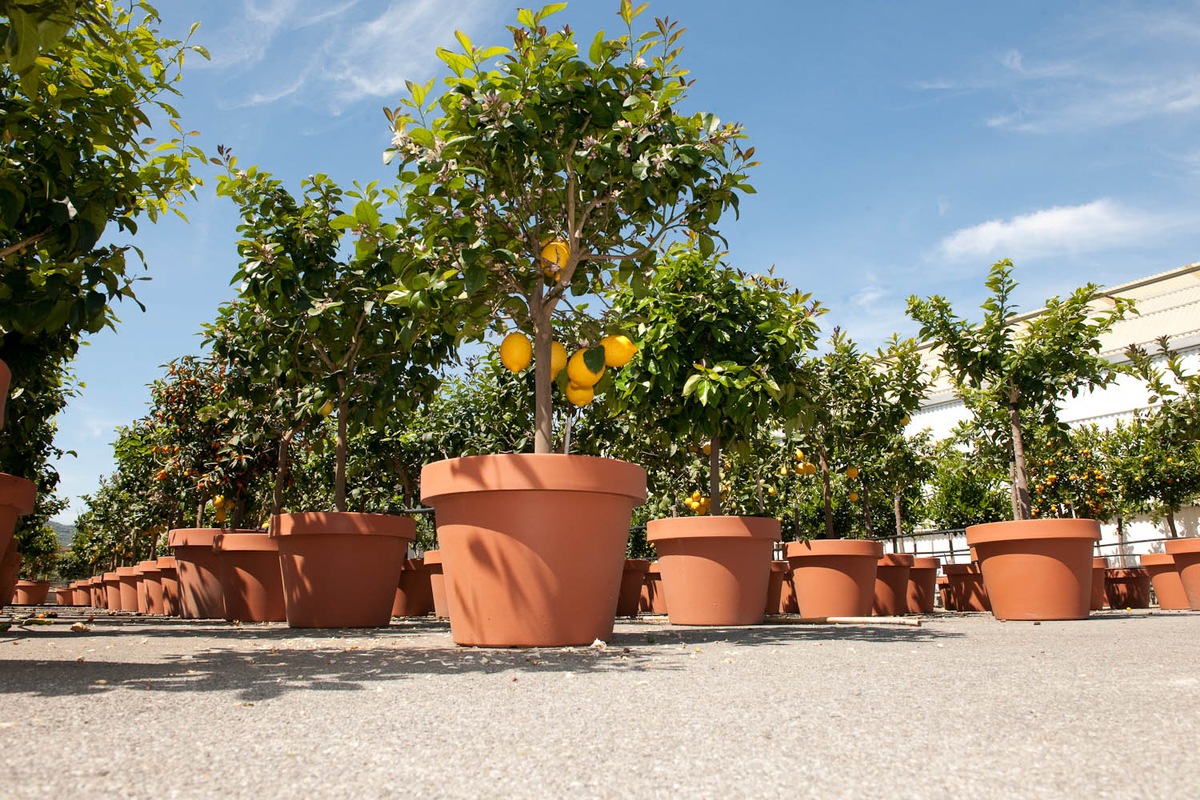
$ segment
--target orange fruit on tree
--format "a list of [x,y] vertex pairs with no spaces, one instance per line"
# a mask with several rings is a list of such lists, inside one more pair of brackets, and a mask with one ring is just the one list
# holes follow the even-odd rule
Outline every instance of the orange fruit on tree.
[[857,477],[859,470],[855,467],[849,467],[846,471],[847,477],[853,479]]
[[637,352],[638,348],[626,335],[609,335],[600,340],[600,344],[605,350],[605,366],[614,368],[623,366],[629,362]]
[[569,359],[567,365],[567,371],[570,381],[581,387],[594,387],[603,376],[605,369],[603,365],[599,366],[599,371],[595,372],[587,364],[585,358],[586,350],[581,349],[575,352]]
[[568,359],[568,354],[565,347],[561,344],[557,342],[552,342],[551,347],[551,367],[552,379],[556,378],[559,373],[566,367]]
[[577,407],[583,407],[592,401],[594,397],[594,388],[591,386],[580,386],[573,382],[568,382],[565,392],[568,401]]
[[508,334],[501,343],[499,350],[501,362],[506,368],[515,373],[527,367],[532,359],[532,346],[529,339],[523,334],[515,331]]

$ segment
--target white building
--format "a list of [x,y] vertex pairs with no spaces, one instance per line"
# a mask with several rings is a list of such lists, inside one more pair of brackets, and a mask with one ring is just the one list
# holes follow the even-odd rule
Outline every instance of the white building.
[[[1200,262],[1170,271],[1103,290],[1106,296],[1133,299],[1138,312],[1117,323],[1101,342],[1101,353],[1114,362],[1125,362],[1124,350],[1134,343],[1157,353],[1156,339],[1167,334],[1172,348],[1181,355],[1187,374],[1200,373]],[[1126,419],[1149,406],[1149,393],[1139,379],[1124,375],[1107,388],[1063,401],[1059,417],[1070,426],[1093,423],[1110,428],[1118,419]],[[912,415],[909,430],[930,429],[935,438],[945,438],[957,423],[970,417],[962,402],[955,396],[949,382],[943,377],[932,386],[919,411]],[[1117,540],[1116,525],[1103,525],[1100,554],[1113,557],[1113,564],[1129,555],[1162,551],[1161,540],[1167,536],[1165,524],[1156,525],[1144,518],[1127,521],[1124,545]],[[917,553],[945,555],[952,550],[957,560],[966,561],[965,537],[917,537],[914,541]],[[1175,518],[1181,536],[1200,536],[1200,508],[1186,507]],[[925,352],[926,368],[931,370],[940,362],[931,348]],[[1041,313],[1041,309],[1018,317],[1018,321],[1029,319]],[[914,540],[900,546],[913,553]]]

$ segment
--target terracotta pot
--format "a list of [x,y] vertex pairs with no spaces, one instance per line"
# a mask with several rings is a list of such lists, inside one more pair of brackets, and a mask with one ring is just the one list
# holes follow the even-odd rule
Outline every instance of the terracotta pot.
[[50,581],[18,580],[16,584],[12,600],[14,604],[25,605],[39,605],[46,604],[51,586]]
[[164,614],[162,571],[158,565],[157,560],[142,560],[137,566],[141,576],[138,591],[138,608],[141,613],[157,615]]
[[424,466],[421,478],[422,501],[435,509],[453,640],[458,644],[484,646],[552,646],[585,645],[612,638],[632,509],[645,500],[645,472],[641,467],[612,459],[554,454],[505,454],[451,459]]
[[638,614],[643,586],[650,562],[646,559],[630,559],[626,558],[622,575],[616,611],[616,616],[625,617],[634,617]]
[[907,613],[907,599],[909,579],[914,559],[913,555],[896,553],[883,555],[877,562],[877,567],[872,606],[872,614],[879,616],[897,616]]
[[1094,520],[1080,519],[1041,519],[992,523],[968,527],[966,531],[968,544],[976,548],[980,557],[980,565],[994,616],[998,619],[1021,620],[1052,620],[1085,619],[1089,614],[1092,571],[1092,547],[1100,539],[1099,523]]
[[92,594],[90,580],[80,580],[73,583],[74,601],[74,605],[82,607],[90,607]]
[[815,539],[788,543],[784,551],[791,566],[799,614],[807,618],[819,618],[832,616],[862,616],[871,614],[877,563],[883,554],[882,544],[875,541],[836,539]]
[[54,588],[55,600],[56,605],[63,606],[74,606],[74,591],[68,586],[64,587],[58,587]]
[[155,560],[160,570],[160,575],[163,591],[163,614],[170,616],[181,616],[182,610],[182,603],[176,558],[172,556],[160,556]]
[[1190,605],[1172,555],[1165,554],[1146,554],[1141,556],[1140,563],[1150,577],[1159,608],[1163,610],[1188,610]]
[[[36,497],[36,487],[32,481],[0,472],[0,552],[6,552],[14,534],[17,519],[32,512]],[[0,600],[8,601],[9,597],[6,593]]]
[[408,542],[415,538],[415,522],[410,518],[392,515],[336,512],[309,512],[276,515],[269,534],[277,539],[286,605],[286,619],[290,627],[313,628],[359,628],[388,626]]
[[1093,566],[1092,579],[1090,590],[1090,611],[1102,610],[1107,604],[1105,589],[1105,577],[1108,566],[1108,559],[1101,557],[1093,557],[1092,562]]
[[664,615],[668,613],[665,593],[663,587],[659,562],[655,561],[650,563],[644,579],[639,602],[639,612],[657,615]]
[[106,607],[106,595],[102,576],[93,576],[89,581],[89,591],[91,599],[90,606],[98,609]]
[[793,614],[797,612],[795,593],[792,583],[790,562],[784,560],[773,560],[770,567],[771,571],[768,586],[766,606],[765,610],[767,615]]
[[226,620],[246,622],[279,622],[287,620],[279,552],[279,540],[271,537],[265,532],[244,530],[219,534],[213,539],[213,550],[218,555],[221,585],[223,590]]
[[1115,568],[1107,570],[1105,588],[1109,605],[1115,609],[1142,609],[1150,607],[1150,576],[1146,570],[1138,568]]
[[746,625],[762,623],[770,576],[773,545],[780,539],[780,522],[775,518],[739,516],[691,516],[651,520],[647,527],[647,538],[657,550],[664,589],[668,599],[668,616],[672,625]]
[[449,619],[450,612],[446,594],[446,585],[441,552],[437,550],[425,551],[424,558],[425,565],[429,569],[431,590],[435,616],[439,619]]
[[138,612],[138,586],[139,572],[136,567],[121,566],[116,569],[119,583],[120,601],[120,609],[133,613]]
[[952,600],[949,579],[945,576],[937,576],[936,583],[942,609],[946,611],[953,611],[957,610]]
[[947,597],[942,601],[946,610],[962,612],[990,612],[991,607],[979,564],[944,564],[941,568],[947,582]]
[[914,557],[913,565],[910,570],[906,593],[905,603],[907,612],[914,614],[927,614],[933,612],[937,586],[938,570],[940,566],[940,559],[933,557]]
[[121,611],[120,583],[116,572],[107,572],[103,574],[104,600],[104,608],[110,611]]
[[1166,552],[1173,557],[1184,590],[1188,599],[1189,605],[1192,610],[1200,610],[1200,538],[1187,538],[1166,541],[1164,545]]
[[434,603],[430,568],[425,565],[424,558],[405,559],[400,575],[391,612],[392,617],[414,617],[425,616],[434,611]]
[[225,609],[223,589],[220,578],[220,557],[212,548],[215,537],[224,532],[218,528],[190,528],[171,530],[168,535],[168,545],[174,549],[180,593],[181,617],[188,619],[224,619]]

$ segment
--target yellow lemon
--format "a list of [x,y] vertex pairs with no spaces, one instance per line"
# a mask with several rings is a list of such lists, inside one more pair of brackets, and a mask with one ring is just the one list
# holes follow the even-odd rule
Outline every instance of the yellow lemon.
[[214,508],[221,509],[225,504],[225,499],[223,495],[214,495],[213,502]]
[[594,397],[594,390],[592,386],[580,386],[572,382],[568,382],[565,392],[569,402],[578,407],[582,407],[591,402]]
[[327,417],[331,415],[334,409],[334,405],[332,400],[326,400],[319,410],[320,415],[323,417]]
[[852,479],[858,477],[858,469],[855,467],[849,467],[846,471],[847,477]]
[[512,332],[505,337],[499,348],[501,363],[512,372],[518,372],[528,366],[532,358],[532,346],[529,339],[523,334],[519,332]]
[[777,494],[777,489],[773,486],[771,486],[767,488],[767,494],[773,496]]
[[569,255],[569,250],[568,246],[564,241],[556,239],[545,244],[542,248],[540,253],[542,261],[547,265],[553,265],[552,272],[556,272],[566,265]]
[[586,350],[577,350],[569,359],[567,365],[567,371],[570,381],[581,387],[594,387],[605,373],[603,365],[598,372],[593,372],[587,365],[584,357]]
[[804,462],[805,458],[805,454],[802,450],[798,449],[794,452],[794,457],[796,461],[800,462]]
[[810,462],[804,465],[804,474],[810,475],[814,475],[817,471],[817,466],[813,463]]
[[705,456],[711,455],[711,443],[705,443],[702,447],[702,451]]
[[911,422],[909,414],[905,414],[900,421],[901,426],[906,426]]
[[859,495],[852,491],[849,495],[849,500],[852,502],[857,502],[859,499]]
[[605,336],[600,342],[605,352],[605,366],[614,368],[623,366],[629,362],[637,352],[638,348],[627,336],[621,335]]
[[565,347],[561,344],[557,342],[552,342],[551,347],[551,365],[552,379],[556,378],[560,371],[567,366],[568,354]]

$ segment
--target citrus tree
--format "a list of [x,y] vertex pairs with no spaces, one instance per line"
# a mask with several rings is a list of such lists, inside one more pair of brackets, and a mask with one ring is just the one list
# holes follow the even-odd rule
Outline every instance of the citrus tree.
[[296,429],[312,421],[314,416],[336,415],[336,445],[333,482],[335,510],[347,510],[346,467],[350,428],[379,423],[390,414],[406,413],[433,391],[437,383],[436,369],[451,355],[454,322],[444,308],[446,282],[413,269],[414,259],[396,224],[383,217],[395,192],[381,192],[374,183],[346,193],[323,174],[311,176],[302,182],[300,199],[292,196],[277,179],[255,167],[242,171],[230,152],[222,150],[227,173],[219,180],[218,193],[235,201],[241,213],[239,252],[242,262],[233,279],[240,285],[240,343],[236,351],[246,356],[240,368],[264,370],[283,389],[279,400],[310,402],[284,409]]
[[1012,516],[1016,520],[1030,519],[1031,510],[1023,415],[1048,426],[1058,426],[1058,402],[1085,389],[1103,387],[1114,379],[1118,370],[1099,354],[1100,337],[1134,308],[1129,300],[1105,296],[1094,283],[1081,287],[1064,300],[1054,296],[1038,314],[1019,317],[1012,297],[1016,288],[1011,261],[1003,259],[992,266],[986,284],[992,295],[983,303],[984,319],[977,325],[955,315],[945,297],[908,298],[908,315],[921,325],[921,337],[937,345],[945,372],[981,430],[1010,456]]
[[[737,209],[739,193],[753,191],[746,180],[754,149],[743,149],[740,126],[721,123],[713,114],[681,112],[690,81],[679,62],[681,27],[661,19],[646,33],[634,33],[634,24],[645,7],[621,0],[618,14],[627,31],[614,38],[600,32],[584,45],[568,25],[553,31],[546,24],[566,4],[519,10],[511,47],[476,47],[463,32],[456,35],[462,51],[437,50],[450,71],[441,95],[434,97],[433,84],[409,84],[409,96],[386,113],[395,133],[384,160],[398,160],[410,222],[429,270],[449,283],[459,300],[454,312],[462,338],[483,336],[490,324],[502,329],[510,324],[531,337],[535,372],[534,451],[552,451],[552,358],[555,320],[573,317],[586,324],[591,318],[585,301],[619,278],[636,288],[652,273],[658,247],[666,238],[692,230],[705,256],[715,251],[716,226],[726,209]],[[586,389],[597,383],[605,366],[598,325],[585,325],[575,371]]]
[[862,503],[862,518],[867,534],[872,536],[874,524],[870,514],[870,492],[872,476],[864,465],[882,458],[885,449],[895,445],[894,437],[901,431],[923,395],[926,382],[921,370],[915,342],[894,337],[874,354],[861,353],[854,342],[836,327],[830,337],[828,351],[807,364],[805,402],[797,406],[794,419],[800,430],[799,441],[816,457],[812,471],[820,475],[824,538],[835,538],[832,472],[844,472],[850,503]]
[[752,437],[796,400],[801,389],[796,379],[803,356],[816,344],[818,304],[774,275],[749,275],[721,265],[716,254],[705,255],[697,246],[678,244],[667,249],[647,283],[641,287],[626,286],[613,294],[613,314],[635,324],[641,355],[639,361],[616,380],[613,407],[654,423],[646,427],[672,440],[701,438],[708,463],[708,511],[714,515],[722,514],[722,450],[748,456]]

